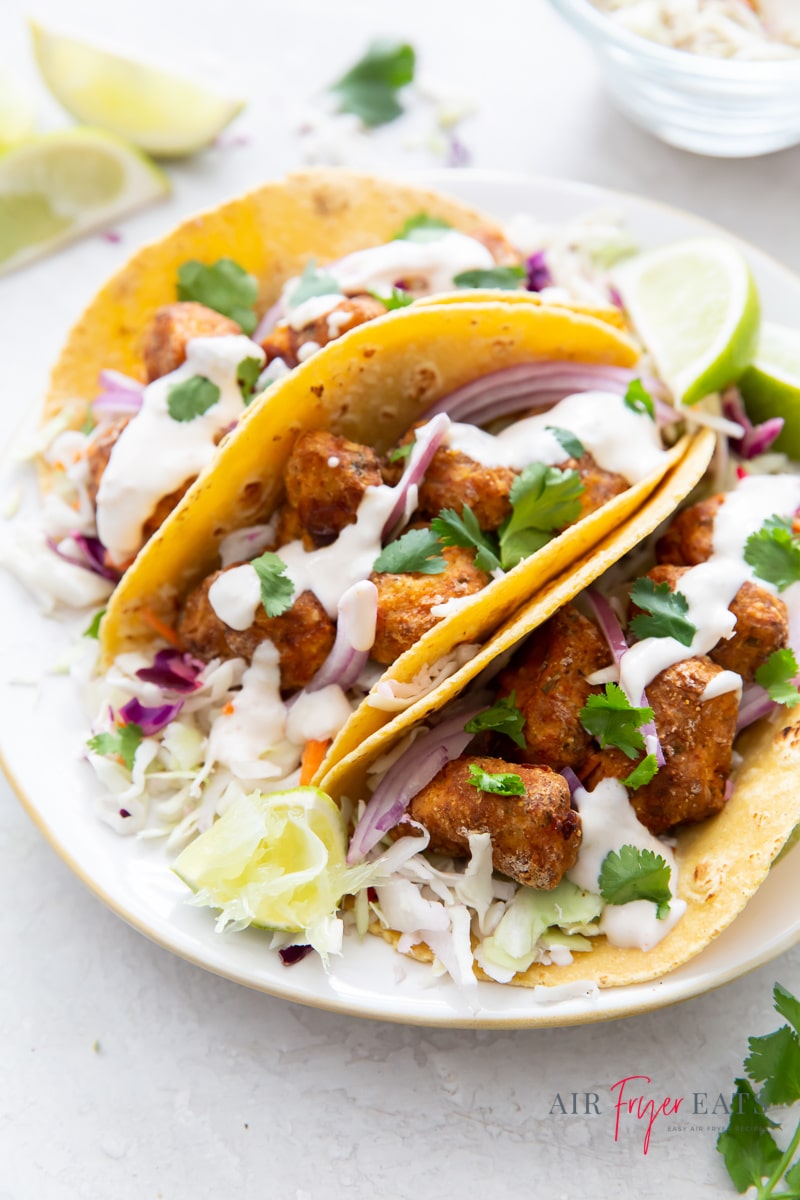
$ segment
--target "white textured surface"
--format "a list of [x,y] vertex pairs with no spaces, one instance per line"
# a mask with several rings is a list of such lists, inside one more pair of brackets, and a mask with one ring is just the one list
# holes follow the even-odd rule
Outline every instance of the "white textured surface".
[[[609,1196],[733,1196],[713,1147],[720,1116],[692,1116],[692,1092],[727,1093],[740,1066],[748,1034],[775,1026],[769,998],[774,979],[800,989],[800,949],[713,995],[665,1011],[608,1025],[534,1033],[431,1032],[362,1022],[294,1006],[234,986],[168,956],[105,911],[57,859],[1,784],[0,847],[6,915],[0,930],[4,984],[0,994],[0,1200],[191,1200],[208,1195],[282,1198],[459,1196],[482,1180],[484,1195]],[[800,150],[747,162],[700,160],[660,145],[619,118],[600,91],[590,55],[540,0],[484,6],[414,0],[384,11],[366,0],[263,2],[240,0],[235,6],[148,0],[48,0],[36,11],[122,39],[221,54],[253,102],[236,127],[251,140],[173,168],[174,199],[125,223],[119,246],[94,238],[0,283],[3,346],[0,427],[5,438],[40,391],[64,331],[105,276],[142,240],[156,235],[181,216],[299,163],[291,123],[303,100],[356,57],[370,36],[388,32],[414,40],[429,75],[477,98],[480,112],[461,131],[477,165],[558,175],[651,195],[722,223],[800,271],[795,195]],[[687,1097],[677,1118],[659,1118],[647,1158],[642,1153],[642,1128],[624,1121],[615,1145],[612,1084],[627,1075],[648,1075],[647,1097]],[[26,66],[27,52],[20,0],[5,0],[0,15],[0,65]],[[374,151],[399,166],[412,165],[400,126],[375,138]],[[598,1093],[599,1115],[549,1115],[557,1092],[570,1109],[572,1091]]]

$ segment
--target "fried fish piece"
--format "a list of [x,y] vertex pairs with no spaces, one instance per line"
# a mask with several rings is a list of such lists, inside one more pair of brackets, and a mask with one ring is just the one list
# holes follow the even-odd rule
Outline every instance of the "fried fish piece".
[[251,627],[242,631],[233,630],[218,617],[209,600],[208,593],[211,586],[223,572],[218,570],[208,577],[188,595],[182,607],[178,623],[179,636],[189,651],[206,662],[216,657],[230,658],[240,656],[250,661],[257,646],[267,640],[272,641],[279,653],[282,691],[293,691],[307,685],[330,654],[335,638],[335,625],[312,592],[304,591],[295,600],[289,609],[278,617],[269,617],[260,605]]
[[[726,803],[726,785],[731,769],[731,754],[738,716],[739,698],[735,690],[708,700],[701,699],[705,689],[723,669],[705,656],[681,661],[662,672],[647,686],[647,695],[666,762],[650,782],[630,792],[630,801],[640,821],[657,836],[681,824],[700,821],[719,812]],[[592,789],[604,777],[624,779],[636,766],[620,749],[608,747],[598,753],[589,765],[586,783]]]
[[[492,757],[477,757],[466,754],[448,763],[411,801],[409,817],[424,826],[430,835],[430,849],[457,857],[469,855],[468,834],[488,832],[491,838],[493,867],[524,885],[542,889],[553,889],[577,860],[582,834],[579,814],[571,807],[569,787],[563,777],[546,766],[521,765]],[[490,774],[507,772],[520,776],[526,793],[519,796],[499,795],[479,790],[470,780],[471,763]]]
[[[302,433],[297,439],[284,471],[287,501],[297,514],[297,524],[307,533],[311,548],[326,546],[334,541],[344,527],[355,522],[358,508],[368,487],[378,487],[382,482],[379,460],[372,448],[324,431]],[[289,519],[288,513],[283,522],[285,529]]]
[[606,503],[629,488],[629,483],[622,475],[600,468],[590,453],[586,452],[579,459],[571,458],[557,465],[560,470],[576,470],[584,489],[580,498],[581,506],[577,522],[603,506]]
[[612,656],[605,639],[596,626],[581,614],[574,605],[567,604],[537,630],[533,634],[499,677],[499,699],[515,693],[516,703],[524,717],[524,736],[528,747],[518,753],[526,762],[544,764],[559,770],[567,765],[578,772],[591,752],[592,739],[580,723],[579,714],[589,695],[600,693],[603,688],[588,684],[587,677],[610,664]]
[[175,370],[185,361],[187,344],[193,338],[242,334],[241,327],[233,320],[199,303],[192,301],[180,301],[158,309],[144,337],[143,356],[148,383]]
[[300,352],[303,346],[313,343],[321,348],[355,327],[386,313],[386,305],[377,298],[365,293],[352,296],[341,301],[331,310],[297,331],[287,323],[280,323],[262,340],[261,345],[265,352],[267,363],[280,358],[291,368],[296,367],[301,360]]
[[487,467],[462,452],[439,446],[431,460],[419,489],[419,510],[429,518],[437,517],[443,508],[452,508],[460,515],[464,504],[472,510],[482,530],[496,530],[511,513],[509,494],[518,472],[506,467]]
[[[789,622],[788,610],[784,601],[757,584],[747,581],[740,588],[730,606],[730,610],[737,619],[733,637],[720,640],[709,653],[709,657],[723,668],[738,673],[745,681],[752,682],[759,667],[765,663],[772,653],[788,646]],[[651,568],[647,575],[656,584],[667,583],[671,591],[680,590],[680,580],[690,568],[664,564]],[[634,605],[632,612],[638,611]]]
[[656,559],[661,564],[672,564],[680,566],[693,566],[709,560],[713,552],[713,533],[716,516],[724,500],[724,495],[719,494],[687,507],[679,513],[656,544]]

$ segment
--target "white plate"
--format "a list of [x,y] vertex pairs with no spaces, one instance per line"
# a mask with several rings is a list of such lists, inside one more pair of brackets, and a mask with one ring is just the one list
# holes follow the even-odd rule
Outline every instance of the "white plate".
[[[228,935],[215,935],[212,913],[185,905],[185,889],[169,870],[160,844],[121,838],[96,819],[93,812],[94,778],[80,757],[87,730],[69,679],[45,674],[61,656],[67,639],[63,625],[43,619],[22,589],[0,571],[1,627],[14,638],[4,649],[0,671],[0,750],[10,781],[47,838],[76,874],[121,917],[165,948],[213,972],[265,992],[321,1008],[411,1024],[492,1027],[565,1025],[607,1019],[672,1004],[727,982],[765,962],[800,940],[800,917],[796,905],[796,877],[800,849],[779,864],[741,917],[699,956],[661,981],[602,991],[597,996],[540,1002],[530,991],[481,982],[469,995],[423,966],[398,955],[376,938],[346,944],[346,952],[327,976],[314,956],[286,969],[266,948],[264,935],[254,931]],[[424,179],[502,218],[524,210],[546,221],[563,221],[600,206],[622,212],[641,244],[648,245],[709,231],[707,222],[638,198],[575,184],[480,172],[447,172]],[[800,280],[755,248],[742,246],[756,277],[767,314],[775,318],[800,310]],[[16,479],[8,468],[0,482],[2,495]]]

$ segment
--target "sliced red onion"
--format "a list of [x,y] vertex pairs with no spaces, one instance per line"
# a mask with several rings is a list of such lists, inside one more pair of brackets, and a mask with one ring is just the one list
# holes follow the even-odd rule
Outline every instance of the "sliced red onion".
[[409,458],[407,468],[395,488],[396,500],[383,528],[383,540],[389,539],[406,518],[406,504],[410,489],[419,484],[444,437],[450,424],[449,418],[441,413],[427,420],[427,424],[416,430],[416,442]]
[[540,250],[528,257],[525,262],[526,272],[526,287],[529,292],[540,292],[543,288],[553,285],[554,280],[546,261],[545,250]]
[[52,538],[47,538],[47,543],[51,550],[63,560],[71,564],[91,572],[114,583],[118,583],[121,577],[120,573],[107,565],[105,548],[98,538],[76,532],[68,535],[76,545],[82,556],[72,554],[60,548],[60,543]]
[[451,133],[448,141],[447,166],[453,168],[460,168],[469,166],[472,161],[472,153],[468,148],[455,133]]
[[[667,394],[663,384],[655,378],[624,368],[600,364],[588,364],[564,361],[543,360],[517,365],[494,372],[474,380],[439,400],[426,414],[426,420],[443,411],[453,420],[484,424],[490,420],[512,414],[526,407],[544,407],[576,392],[589,391],[604,391],[623,396],[632,381],[639,378],[657,401]],[[664,404],[656,410],[661,423],[672,423],[680,416]]]
[[734,451],[742,458],[748,460],[766,452],[782,431],[785,422],[781,417],[772,418],[754,427],[748,416],[739,389],[731,386],[722,396],[722,406],[725,417],[742,427],[744,432],[740,439],[731,439]]
[[577,790],[584,786],[574,771],[569,767],[565,767],[559,772],[568,784],[570,791],[570,797],[572,798]]
[[255,342],[259,343],[271,333],[281,318],[285,315],[282,299],[280,299],[268,308],[265,312],[251,338]]
[[99,375],[100,392],[91,405],[94,414],[111,416],[136,414],[141,408],[144,386],[141,382],[114,370],[102,370]]
[[346,860],[351,864],[363,858],[401,818],[414,796],[431,781],[446,764],[459,756],[467,747],[475,735],[464,732],[464,725],[483,708],[482,704],[465,709],[415,741],[389,769],[374,793],[355,829]]
[[170,723],[180,712],[184,702],[179,700],[172,704],[150,707],[142,705],[138,698],[133,698],[120,708],[118,714],[126,724],[135,724],[139,726],[146,737],[158,733]]
[[279,955],[284,966],[291,966],[303,959],[312,952],[312,945],[296,945],[285,947],[279,950]]
[[724,792],[724,803],[728,803],[733,793],[734,787],[733,781],[729,778],[726,782]]
[[205,667],[203,662],[174,648],[168,648],[157,651],[151,667],[143,668],[136,671],[137,677],[143,681],[153,683],[165,690],[182,693],[189,693],[195,691],[202,686],[198,677]]
[[624,311],[624,302],[620,293],[612,284],[608,288],[608,293],[612,304],[620,310]]
[[332,684],[338,684],[344,691],[353,686],[359,677],[366,663],[374,640],[378,601],[378,588],[369,580],[362,580],[353,585],[344,592],[338,604],[336,638],[332,649],[327,659],[308,685],[305,690],[312,693]]
[[737,722],[737,734],[754,722],[773,713],[778,706],[769,696],[768,692],[758,684],[752,683],[745,686],[740,703]]
[[[613,607],[607,599],[594,589],[588,589],[585,594],[586,599],[592,609],[602,633],[606,639],[615,662],[619,667],[624,655],[629,649],[621,626]],[[646,753],[654,753],[659,767],[663,767],[666,762],[657,732],[654,720],[640,726],[639,730],[644,739]],[[638,707],[650,708],[646,694],[643,690]]]

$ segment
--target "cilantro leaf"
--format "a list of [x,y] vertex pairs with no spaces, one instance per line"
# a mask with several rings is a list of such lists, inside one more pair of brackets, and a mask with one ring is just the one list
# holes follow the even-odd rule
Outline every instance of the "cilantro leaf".
[[391,122],[403,113],[403,109],[396,92],[413,81],[415,66],[415,52],[411,44],[382,39],[370,43],[365,56],[328,89],[339,95],[340,111],[352,113],[359,117],[367,127],[372,128]]
[[189,422],[208,411],[219,400],[221,393],[219,387],[205,376],[195,375],[169,387],[167,398],[167,408],[170,416],[175,420],[181,422]]
[[91,434],[96,427],[97,423],[90,409],[79,428],[80,432],[87,436]]
[[773,652],[766,661],[757,669],[755,677],[757,683],[766,690],[773,701],[792,708],[800,702],[800,692],[792,681],[800,670],[794,652],[790,647]]
[[452,509],[445,508],[431,521],[432,528],[438,535],[442,544],[446,546],[456,546],[464,548],[475,548],[477,552],[473,563],[478,569],[490,572],[500,568],[501,564],[497,554],[497,545],[496,540],[481,530],[475,515],[468,505],[463,504],[461,517]]
[[800,1002],[784,987],[779,983],[775,983],[773,992],[774,1004],[777,1012],[788,1020],[798,1034],[800,1034]]
[[625,405],[633,411],[639,413],[646,413],[655,421],[655,406],[652,398],[645,388],[640,379],[634,379],[628,386],[624,398]]
[[580,498],[585,490],[577,471],[560,469],[536,463],[525,468],[515,480],[510,492],[512,514],[499,530],[502,568],[509,569],[550,541],[555,531],[564,528],[577,518],[580,512]]
[[292,581],[285,576],[286,564],[275,554],[268,551],[252,561],[251,565],[259,577],[262,603],[268,617],[272,618],[280,616],[291,606],[295,590]]
[[767,519],[759,530],[748,538],[745,544],[744,559],[751,566],[758,577],[777,586],[781,592],[800,579],[800,540],[793,535],[790,521],[778,517],[772,517]]
[[89,624],[83,632],[82,636],[97,639],[99,639],[100,624],[106,612],[105,608],[96,611]]
[[494,773],[487,772],[475,763],[470,763],[469,768],[469,777],[468,782],[477,789],[484,792],[505,796],[524,796],[526,792],[524,782],[519,774],[502,772]]
[[412,529],[385,547],[373,564],[373,570],[378,573],[406,573],[439,574],[446,570],[446,560],[437,553],[443,548],[440,541],[432,529]]
[[769,1130],[778,1126],[766,1116],[748,1080],[740,1078],[735,1080],[736,1092],[727,1129],[717,1139],[717,1150],[723,1155],[728,1173],[738,1191],[742,1193],[752,1186],[760,1186],[763,1179],[772,1175],[782,1157],[782,1153]]
[[603,860],[599,880],[601,897],[610,905],[623,905],[632,901],[647,900],[658,905],[658,919],[663,919],[669,912],[669,903],[672,898],[670,887],[671,870],[664,858],[648,849],[640,849],[633,845],[627,844],[622,846],[619,852],[611,851]]
[[311,298],[324,295],[333,295],[340,292],[340,287],[334,276],[325,271],[317,270],[315,258],[310,258],[298,282],[291,292],[289,299],[292,308],[298,307],[302,303]]
[[414,301],[414,295],[402,288],[395,287],[393,287],[390,295],[386,296],[374,291],[368,292],[371,296],[385,305],[387,311],[394,311],[411,305]]
[[453,282],[459,288],[492,288],[506,290],[517,290],[525,276],[525,269],[521,266],[499,266],[495,268],[467,270],[453,276]]
[[409,458],[414,448],[415,443],[410,441],[394,449],[389,456],[389,461],[393,463],[405,460]]
[[128,770],[132,771],[136,751],[143,738],[142,728],[137,723],[130,723],[120,727],[113,732],[100,733],[88,739],[87,745],[95,753],[105,757],[119,756]]
[[181,265],[178,271],[178,299],[182,301],[196,301],[230,318],[239,324],[243,332],[249,335],[255,330],[257,323],[255,308],[258,292],[258,281],[231,258],[222,258],[211,264],[205,264],[193,259]]
[[524,715],[516,704],[516,692],[512,691],[510,695],[501,699],[492,706],[479,713],[464,726],[465,732],[476,734],[488,730],[506,734],[520,747],[524,749],[528,746],[523,732],[525,721]]
[[582,457],[585,453],[585,448],[581,442],[575,434],[568,430],[560,427],[547,426],[546,429],[558,440],[568,457],[578,459]]
[[594,694],[589,696],[586,704],[579,713],[579,718],[585,730],[599,741],[601,748],[612,746],[619,748],[628,757],[634,760],[644,748],[644,739],[638,727],[653,720],[653,710],[648,707],[636,707],[631,705],[622,689],[614,682],[605,685],[605,695]]
[[262,362],[255,356],[243,359],[237,366],[237,383],[242,393],[242,397],[246,407],[251,401],[255,393],[255,386],[262,370]]
[[639,639],[654,637],[658,638],[671,637],[687,647],[691,645],[698,628],[687,619],[688,601],[683,592],[671,590],[667,581],[657,584],[647,576],[636,580],[630,592],[631,601],[646,612],[631,619],[630,627]]
[[653,779],[658,770],[658,763],[655,754],[647,754],[628,776],[621,781],[624,785],[632,790],[636,790],[640,787],[645,785]]
[[764,1083],[758,1097],[763,1106],[794,1104],[800,1097],[800,1038],[790,1026],[785,1025],[769,1035],[748,1038],[750,1053],[744,1063],[745,1070],[752,1081]]
[[420,212],[408,218],[399,231],[395,233],[392,240],[403,240],[421,242],[426,242],[440,239],[444,232],[449,230],[453,227],[447,222],[440,218],[430,216],[425,212]]

